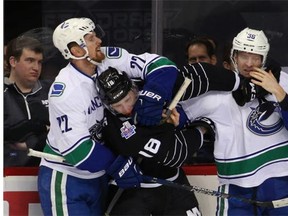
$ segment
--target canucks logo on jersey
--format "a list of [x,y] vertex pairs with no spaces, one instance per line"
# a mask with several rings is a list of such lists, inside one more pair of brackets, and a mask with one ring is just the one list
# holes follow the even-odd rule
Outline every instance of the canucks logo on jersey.
[[107,47],[106,50],[106,57],[110,59],[117,59],[121,57],[122,56],[122,52],[120,48],[114,47]]
[[128,121],[126,121],[123,123],[123,127],[120,128],[121,134],[122,137],[126,139],[128,139],[136,133],[135,129],[136,129],[135,125],[131,125]]
[[53,84],[53,87],[51,93],[51,97],[58,97],[62,95],[66,86],[64,83],[57,83],[57,82]]
[[248,117],[247,122],[247,128],[253,133],[260,136],[267,136],[272,135],[276,133],[281,130],[284,126],[283,121],[280,117],[279,115],[272,115],[275,111],[279,111],[278,108],[279,110],[278,104],[273,102],[268,101],[261,104],[255,108],[252,108],[252,110]]

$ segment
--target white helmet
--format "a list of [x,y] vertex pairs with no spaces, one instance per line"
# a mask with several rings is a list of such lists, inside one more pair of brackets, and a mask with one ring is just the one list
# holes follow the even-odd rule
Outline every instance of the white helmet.
[[263,67],[266,61],[268,53],[270,47],[268,41],[268,40],[263,31],[256,30],[248,28],[246,28],[240,32],[233,40],[233,44],[230,57],[235,67],[235,63],[233,58],[234,52],[235,50],[240,51],[244,51],[250,53],[258,54],[262,56],[263,57],[262,62],[262,67]]
[[[83,59],[87,57],[88,57],[88,51],[84,37],[87,34],[93,32],[95,28],[95,24],[94,23],[91,19],[87,18],[72,18],[65,21],[58,25],[54,31],[53,36],[53,42],[56,48],[61,52],[65,59]],[[76,57],[72,55],[68,47],[68,44],[72,42],[75,42],[81,47],[86,50],[86,54],[84,56],[80,57]]]

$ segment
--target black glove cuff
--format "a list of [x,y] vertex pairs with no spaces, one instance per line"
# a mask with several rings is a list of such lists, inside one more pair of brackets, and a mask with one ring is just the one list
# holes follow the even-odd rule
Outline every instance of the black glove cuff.
[[288,95],[286,94],[284,98],[280,103],[279,101],[279,104],[282,110],[288,111]]
[[207,132],[204,135],[204,140],[215,141],[216,129],[214,122],[210,119],[206,117],[197,117],[193,122],[189,123],[189,126],[187,127],[202,127],[206,128]]

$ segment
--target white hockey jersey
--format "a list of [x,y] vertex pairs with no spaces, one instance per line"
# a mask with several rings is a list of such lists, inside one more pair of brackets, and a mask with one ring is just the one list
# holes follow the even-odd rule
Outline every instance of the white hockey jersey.
[[[265,113],[262,109],[264,105],[259,106],[259,100],[256,99],[246,104],[242,107],[238,106],[234,100],[231,93],[210,92],[195,98],[181,102],[183,108],[190,120],[200,116],[204,116],[210,118],[215,122],[217,133],[214,150],[214,154],[217,168],[220,185],[225,184],[233,184],[244,187],[252,187],[257,186],[264,182],[267,178],[286,176],[288,175],[288,132],[284,126],[274,95],[270,95],[266,96],[267,101],[273,101],[275,107],[274,111],[267,119],[263,118]],[[282,72],[280,78],[280,84],[288,93],[288,75]]]

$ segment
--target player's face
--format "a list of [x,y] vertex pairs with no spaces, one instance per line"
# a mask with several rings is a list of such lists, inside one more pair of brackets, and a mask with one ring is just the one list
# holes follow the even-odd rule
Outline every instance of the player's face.
[[132,112],[133,109],[137,99],[137,95],[134,90],[130,90],[126,96],[123,99],[116,103],[112,104],[111,105],[112,108],[118,113],[122,114],[126,116],[131,116]]
[[95,32],[90,32],[92,33],[86,34],[84,38],[88,49],[89,57],[93,60],[97,62],[100,62],[105,59],[105,57],[104,53],[101,52],[101,45],[102,41],[101,39],[97,37]]
[[236,62],[239,73],[245,77],[250,77],[249,73],[253,70],[253,67],[261,67],[262,65],[262,56],[258,54],[249,53],[241,51],[239,51],[235,56],[235,62]]

